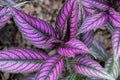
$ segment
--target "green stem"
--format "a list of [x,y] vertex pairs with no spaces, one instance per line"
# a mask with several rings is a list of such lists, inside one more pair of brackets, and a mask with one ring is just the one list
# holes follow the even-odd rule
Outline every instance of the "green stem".
[[110,23],[108,21],[107,23],[108,25],[111,30],[114,31],[114,29]]
[[65,56],[66,66],[67,67],[71,66],[70,65],[69,61]]
[[73,80],[74,77],[75,79],[76,74],[72,73],[70,76],[69,80]]

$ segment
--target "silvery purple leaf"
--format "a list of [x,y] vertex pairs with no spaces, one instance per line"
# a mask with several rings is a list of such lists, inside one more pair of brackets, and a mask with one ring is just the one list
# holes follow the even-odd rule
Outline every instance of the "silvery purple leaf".
[[[58,33],[60,38],[64,38],[63,37],[66,33],[67,27],[69,27],[65,25],[67,21],[67,20],[70,15],[72,8],[73,8],[74,9],[72,13],[74,13],[74,14],[71,15],[74,16],[75,15],[75,18],[72,19],[72,22],[76,17],[76,15],[75,14],[77,13],[75,13],[76,9],[75,11],[76,5],[76,0],[67,0],[61,9],[58,15],[56,22],[56,29]],[[74,7],[72,7],[72,6],[73,6]]]
[[70,39],[73,39],[75,35],[76,31],[77,23],[78,22],[77,19],[77,3],[78,5],[77,0],[74,0],[74,2],[72,6],[71,14],[70,19]]
[[0,54],[0,70],[7,72],[18,73],[26,73],[36,71],[38,70],[41,64],[41,62],[43,62],[47,57],[43,52],[43,54],[40,52],[33,51],[28,49],[24,49],[20,48],[22,49],[12,49],[4,51],[1,51]]
[[108,15],[104,12],[100,12],[100,13],[93,15],[85,19],[85,20],[80,28],[78,32],[78,34],[81,33],[92,30],[93,29],[95,29],[101,27],[106,24],[106,23],[108,19]]
[[11,14],[8,8],[9,7],[5,7],[1,9],[0,12],[0,28],[2,28],[11,17]]
[[95,39],[94,38],[92,45],[91,46],[91,50],[95,52],[94,54],[97,58],[98,59],[103,61],[107,59],[108,57],[108,56],[102,45],[101,46],[102,43]]
[[108,10],[109,8],[110,7],[105,4],[101,2],[94,0],[84,0],[84,2],[86,2],[95,7],[103,10]]
[[85,32],[83,35],[83,37],[82,42],[88,47],[90,47],[92,43],[93,39],[93,30],[91,31]]
[[112,56],[114,56],[114,60],[117,61],[120,55],[120,28],[118,28],[113,32],[112,37],[112,42],[114,55]]
[[78,22],[79,20],[78,24],[79,22],[79,28],[83,22],[88,15],[87,13],[81,5],[79,5],[79,9],[78,16]]
[[40,68],[35,80],[57,80],[58,77],[62,71],[63,65],[64,65],[63,60],[63,58],[62,57],[58,55],[56,55],[49,57],[40,67]]
[[0,0],[0,6],[8,5],[12,5],[16,4],[14,0]]
[[37,18],[32,17],[28,15],[23,12],[16,9],[12,7],[10,8],[12,11],[14,16],[14,20],[20,31],[29,42],[36,46],[40,48],[49,48],[53,47],[52,43],[55,42],[56,42],[56,35],[53,27],[51,26],[53,25],[48,24],[48,23]]
[[107,73],[103,67],[102,69],[102,66],[98,63],[90,58],[91,57],[83,56],[78,56],[80,57],[76,57],[72,63],[74,63],[71,65],[75,68],[77,72],[86,76],[91,77],[101,78],[111,80],[115,80],[112,76]]
[[[78,24],[77,31],[79,29],[83,22],[86,18],[87,16],[92,15],[90,13],[86,11],[86,7],[85,7],[81,4],[85,4],[81,2],[85,2],[84,1],[78,0],[78,17],[77,20],[78,18],[77,22],[78,20]],[[92,10],[91,9],[91,11],[92,11]]]
[[80,28],[82,24],[87,17],[92,15],[96,13],[96,10],[92,7],[93,6],[88,3],[81,0],[78,0],[78,4],[79,2],[78,7],[78,27],[76,28]]
[[119,60],[115,61],[114,60],[113,58],[109,58],[105,65],[105,68],[108,73],[116,79],[118,78],[119,74],[120,65],[119,64]]
[[113,8],[109,9],[109,20],[112,25],[116,27],[120,27],[120,14],[113,9],[111,9]]
[[76,55],[74,54],[86,53],[90,53],[91,52],[87,47],[85,44],[80,41],[75,39],[71,39],[70,41],[66,42],[67,43],[60,45],[62,46],[58,48],[58,53],[63,56],[67,56],[70,57]]
[[84,1],[80,1],[81,8],[85,9],[84,10],[84,13],[88,14],[86,15],[91,15],[96,13],[96,11],[94,7],[90,4],[87,2],[83,0]]

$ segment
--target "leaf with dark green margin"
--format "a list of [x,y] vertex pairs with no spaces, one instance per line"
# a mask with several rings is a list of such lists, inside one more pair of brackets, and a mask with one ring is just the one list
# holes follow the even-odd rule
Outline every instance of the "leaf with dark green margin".
[[7,72],[18,73],[24,73],[33,72],[38,70],[41,64],[47,57],[44,53],[40,52],[38,52],[27,49],[19,48],[21,49],[12,49],[4,51],[1,51],[0,54],[0,70]]
[[[60,39],[64,39],[66,34],[67,34],[67,31],[70,31],[70,35],[69,38],[73,38],[76,32],[77,20],[77,0],[67,0],[64,4],[59,13],[56,21],[56,31],[58,32]],[[69,25],[66,23],[70,22]]]
[[99,1],[93,0],[84,0],[84,2],[86,2],[93,6],[94,7],[98,8],[99,9],[104,10],[104,11],[109,9],[110,7],[103,3]]
[[93,36],[93,31],[94,30],[83,33],[83,35],[82,42],[89,48],[91,45],[92,44],[94,35]]
[[32,17],[28,15],[23,12],[12,7],[10,8],[13,14],[14,18],[14,20],[19,29],[19,30],[29,42],[39,48],[48,48],[46,49],[54,47],[53,43],[57,41],[56,34],[54,28],[48,23],[40,19]]
[[71,39],[71,40],[67,42],[64,44],[63,44],[57,49],[59,54],[63,56],[71,57],[75,55],[76,54],[84,54],[89,53],[90,55],[91,52],[87,47],[85,44],[80,41],[76,39]]
[[100,13],[92,15],[92,16],[86,18],[85,20],[79,29],[78,33],[76,34],[78,34],[89,31],[95,29],[99,28],[106,24],[107,20],[108,20],[108,16],[107,13],[103,12],[100,12]]
[[116,27],[120,27],[120,14],[117,12],[112,8],[110,9],[109,10],[109,20],[112,25],[112,26]]
[[101,44],[103,44],[101,42],[95,39],[94,38],[92,45],[91,46],[91,50],[95,52],[94,54],[97,58],[98,59],[104,61],[107,59],[108,59],[108,55],[105,50]]
[[108,74],[105,70],[100,64],[93,60],[89,57],[85,56],[78,56],[80,57],[76,57],[72,63],[71,61],[72,66],[76,69],[77,72],[86,76],[91,77],[101,78],[111,80],[115,80],[112,76]]
[[109,58],[106,63],[105,66],[106,71],[110,74],[112,75],[110,76],[113,76],[116,80],[118,78],[119,74],[120,65],[119,64],[119,60],[116,61],[115,62],[113,58]]
[[63,59],[64,58],[58,55],[54,55],[54,56],[49,57],[40,67],[39,71],[35,79],[36,80],[57,80],[58,77],[62,71],[64,64]]
[[1,9],[0,12],[0,27],[1,29],[4,25],[5,27],[5,25],[10,18],[11,18],[11,14],[9,8],[7,7],[5,7]]
[[113,51],[114,52],[113,56],[115,61],[117,61],[120,56],[120,28],[116,28],[118,29],[115,29],[112,35],[112,39]]

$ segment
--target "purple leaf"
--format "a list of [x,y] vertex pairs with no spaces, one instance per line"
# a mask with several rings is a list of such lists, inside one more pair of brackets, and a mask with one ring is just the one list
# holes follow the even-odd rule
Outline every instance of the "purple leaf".
[[119,13],[115,11],[115,10],[111,8],[110,10],[109,8],[109,20],[112,25],[116,27],[120,27],[120,17]]
[[11,14],[8,8],[6,6],[4,9],[3,7],[0,11],[0,28],[2,28],[11,17]]
[[118,60],[114,62],[114,59],[113,58],[109,58],[105,65],[105,67],[106,71],[116,79],[117,79],[117,78],[119,75],[119,68],[120,70],[119,60]]
[[70,39],[74,38],[76,32],[77,22],[78,22],[77,19],[77,0],[74,0],[74,1],[71,12],[70,23]]
[[101,12],[101,13],[93,15],[85,19],[85,20],[80,28],[78,32],[78,34],[81,33],[92,30],[93,29],[95,29],[103,26],[104,24],[105,26],[105,22],[106,23],[108,19],[108,15],[104,12]]
[[108,56],[102,45],[101,46],[102,43],[95,39],[94,39],[92,44],[91,47],[92,51],[96,52],[94,54],[97,58],[98,59],[104,61],[108,58]]
[[117,61],[120,55],[120,28],[118,28],[113,32],[112,37],[112,42],[114,55],[114,60]]
[[14,16],[14,20],[18,27],[20,31],[29,42],[36,46],[40,48],[50,48],[54,45],[51,44],[54,42],[56,42],[56,35],[53,27],[51,26],[53,25],[48,24],[48,23],[37,18],[32,17],[26,14],[25,13],[18,10],[12,7],[13,8],[9,8],[12,10]]
[[75,39],[73,39],[69,41],[64,44],[60,45],[62,46],[58,48],[58,53],[63,56],[67,56],[70,57],[76,55],[74,54],[85,53],[90,53],[90,50],[85,46],[87,45],[83,45],[85,44],[80,41]]
[[78,18],[77,22],[78,20],[78,25],[77,29],[79,29],[79,28],[82,24],[83,22],[89,14],[88,13],[85,9],[82,4],[82,1],[80,0],[77,2],[79,3],[78,8]]
[[89,31],[85,33],[84,32],[82,42],[88,47],[90,47],[93,40],[93,31]]
[[[85,9],[84,10],[84,14],[85,12],[87,15],[91,15],[95,13],[96,13],[96,11],[94,7],[92,5],[85,1],[80,1],[81,8]],[[88,13],[89,13],[90,14],[88,14]]]
[[[67,19],[69,16],[73,7],[74,10],[72,11],[73,14],[71,15],[74,16],[74,18],[73,17],[71,21],[74,21],[75,18],[76,18],[76,15],[75,14],[77,13],[75,13],[76,12],[76,9],[75,9],[76,8],[76,0],[67,0],[61,9],[58,15],[57,20],[56,20],[56,29],[60,37],[60,39],[63,39],[64,35],[66,34],[67,26],[65,25],[67,21]],[[73,24],[74,25],[77,23]],[[75,16],[74,15],[75,15]]]
[[78,8],[78,25],[80,25],[76,28],[79,28],[87,17],[92,15],[96,13],[96,9],[95,11],[93,8],[89,3],[79,0],[78,3],[79,3]]
[[101,68],[103,67],[98,63],[90,58],[90,57],[85,56],[82,56],[75,58],[73,63],[72,61],[73,64],[72,65],[76,70],[77,72],[86,76],[90,77],[94,77],[106,79],[111,80],[116,80],[108,74],[107,73],[104,69],[105,68]]
[[[79,22],[80,27],[81,25],[85,19],[88,15],[84,8],[80,5],[79,6],[78,18],[79,20],[78,19]],[[82,8],[81,9],[81,7],[82,7]]]
[[57,79],[59,75],[62,71],[63,65],[64,65],[63,60],[64,59],[60,56],[58,55],[54,55],[56,56],[53,56],[46,60],[41,66],[37,76],[35,80],[57,80]]
[[101,2],[94,0],[84,0],[84,2],[86,2],[95,7],[103,10],[108,10],[109,8],[110,7],[105,4]]
[[96,12],[90,4],[81,0],[78,0],[79,5],[78,6],[78,25],[80,25],[76,28],[80,28],[80,27],[84,21],[88,16],[90,16]]
[[0,54],[0,70],[8,72],[17,73],[24,73],[36,71],[38,70],[40,66],[42,61],[46,59],[47,57],[46,55],[39,52],[34,51],[27,49],[9,49],[11,50],[1,51]]

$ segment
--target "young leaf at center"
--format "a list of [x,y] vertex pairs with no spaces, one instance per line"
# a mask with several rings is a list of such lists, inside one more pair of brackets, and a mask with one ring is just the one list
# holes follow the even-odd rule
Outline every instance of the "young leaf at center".
[[87,47],[85,44],[80,41],[76,39],[71,39],[71,40],[65,43],[66,44],[61,44],[61,47],[58,48],[58,53],[62,55],[63,56],[65,56],[70,57],[76,55],[74,54],[86,53],[90,53],[91,52]]
[[[73,38],[74,38],[75,33],[76,29],[75,31],[77,24],[77,0],[67,0],[61,9],[58,15],[56,22],[56,29],[59,35],[60,39],[64,39],[64,38],[66,35],[67,31],[71,31],[69,33],[70,37],[69,35],[70,39]],[[68,26],[68,22],[71,22],[69,24]],[[70,18],[70,21],[69,20]]]

